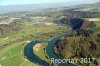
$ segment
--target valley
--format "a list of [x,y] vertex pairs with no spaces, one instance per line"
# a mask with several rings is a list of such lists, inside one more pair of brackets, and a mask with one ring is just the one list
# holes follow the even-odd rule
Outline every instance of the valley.
[[[52,66],[61,66],[64,64],[54,64],[50,62],[51,55],[52,56],[56,57],[54,58],[60,58],[55,55],[57,55],[61,56],[63,58],[72,58],[74,57],[78,58],[83,57],[83,55],[86,57],[89,55],[96,58],[96,62],[88,64],[69,64],[68,62],[68,66],[69,65],[75,66],[73,65],[82,66],[94,66],[100,65],[100,48],[99,50],[100,46],[100,14],[99,10],[100,6],[99,7],[100,3],[96,3],[95,5],[93,4],[84,6],[84,5],[81,7],[75,8],[77,7],[70,8],[66,7],[58,8],[47,8],[34,11],[32,10],[28,11],[12,12],[8,13],[0,14],[0,66],[40,66],[38,62],[40,62],[41,64],[41,59],[47,63]],[[67,34],[70,29],[71,32],[71,25],[70,23],[72,19],[77,18],[78,18],[84,21],[84,25],[79,29],[67,36],[64,34]],[[31,43],[31,47],[32,51],[26,51],[28,52],[35,53],[31,56],[35,56],[40,59],[40,60],[36,60],[37,63],[33,62],[35,61],[30,61],[26,55],[24,54],[25,52],[25,47],[30,44]],[[81,55],[78,55],[78,51],[80,50],[84,50],[81,52],[85,54]],[[34,41],[39,41],[39,43],[34,44],[33,40]],[[89,49],[90,45],[93,46],[88,52],[87,50]],[[91,9],[92,5],[93,7],[92,12]],[[52,52],[56,52],[56,54],[52,53]],[[92,40],[93,42],[95,44],[92,44]],[[58,44],[59,45],[54,45],[54,44]],[[94,9],[98,9],[98,11],[96,10]],[[31,42],[33,42],[33,44],[32,44]],[[75,46],[77,48],[74,48]],[[95,48],[96,45],[96,50]],[[81,42],[81,46],[80,44]],[[48,52],[49,50],[50,52]],[[95,7],[96,5],[96,8]],[[83,8],[84,7],[84,10]],[[88,36],[90,37],[87,37]],[[85,40],[86,39],[88,40]],[[74,49],[74,52],[73,50]],[[76,56],[77,54],[77,57]],[[97,62],[97,65],[96,64]]]

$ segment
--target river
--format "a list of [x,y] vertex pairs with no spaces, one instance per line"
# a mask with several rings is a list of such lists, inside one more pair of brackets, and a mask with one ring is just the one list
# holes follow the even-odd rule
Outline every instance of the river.
[[[43,66],[49,66],[47,62],[44,60],[43,60],[36,55],[33,50],[33,46],[41,42],[46,42],[44,41],[33,41],[29,43],[24,47],[24,55],[29,61],[30,59],[30,61]],[[62,37],[68,35],[68,33],[71,31],[67,31],[67,32],[55,38],[48,42],[48,44],[46,48],[46,51],[49,57],[49,58],[60,59],[62,59],[54,52],[54,48],[53,47],[56,42]],[[75,65],[68,63],[62,63],[58,64],[58,66],[75,66]]]

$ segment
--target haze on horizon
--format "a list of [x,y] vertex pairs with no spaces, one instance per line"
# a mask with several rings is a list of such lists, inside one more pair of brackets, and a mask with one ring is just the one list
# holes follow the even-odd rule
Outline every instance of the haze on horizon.
[[63,2],[67,2],[76,1],[82,3],[92,3],[99,2],[99,0],[0,0],[0,6],[11,5],[17,5],[30,4],[39,4],[48,3],[52,3]]

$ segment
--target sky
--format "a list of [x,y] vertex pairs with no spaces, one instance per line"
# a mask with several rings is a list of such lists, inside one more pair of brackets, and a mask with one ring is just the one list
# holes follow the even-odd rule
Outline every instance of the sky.
[[39,4],[46,3],[50,3],[63,2],[68,2],[73,1],[86,2],[92,2],[90,3],[95,2],[96,2],[100,1],[100,0],[0,0],[0,5],[13,5],[26,4]]

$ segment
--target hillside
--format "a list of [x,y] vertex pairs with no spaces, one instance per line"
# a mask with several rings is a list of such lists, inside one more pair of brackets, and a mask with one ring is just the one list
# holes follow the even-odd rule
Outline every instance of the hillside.
[[77,11],[81,11],[90,12],[100,12],[100,2],[92,4],[86,4],[88,5],[84,4],[86,5],[82,5],[76,6],[78,7],[73,10]]
[[100,49],[100,35],[99,34],[95,34],[93,31],[84,29],[80,29],[78,30],[75,32],[74,32],[71,34],[61,39],[57,42],[56,43],[55,45],[56,51],[61,57],[65,59],[68,58],[79,58],[77,59],[84,58],[94,58],[97,60],[93,61],[91,60],[92,63],[84,63],[86,64],[79,63],[81,61],[78,61],[77,65],[78,64],[78,65],[87,66],[92,66],[89,64],[95,64],[95,66],[99,65],[98,64],[98,59],[96,59],[100,57],[100,51],[99,53]]
[[[60,2],[54,3],[50,3],[36,4],[31,4],[17,5],[10,5],[4,6],[0,6],[0,13],[4,13],[13,12],[26,11],[28,11],[40,9],[50,8],[54,8],[67,7],[75,6],[81,4],[82,4],[82,3],[75,1],[72,1],[68,2]],[[72,4],[73,3],[75,4]]]

